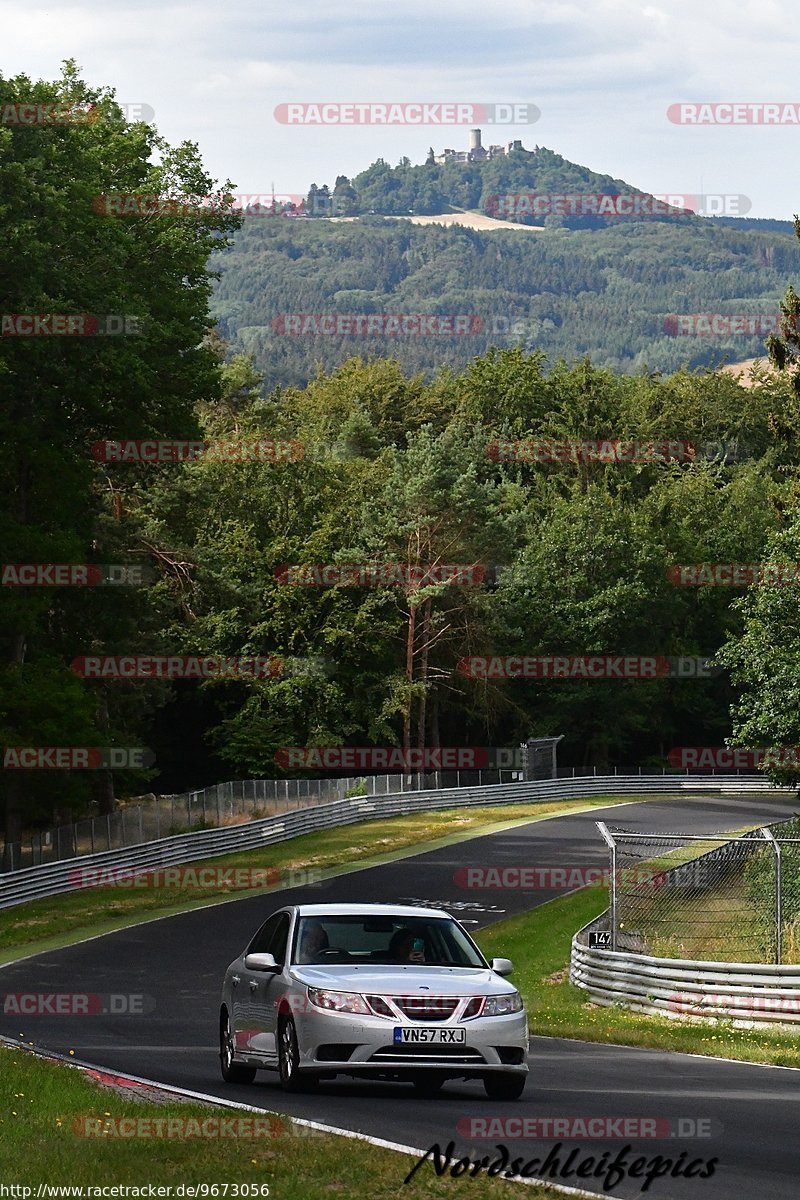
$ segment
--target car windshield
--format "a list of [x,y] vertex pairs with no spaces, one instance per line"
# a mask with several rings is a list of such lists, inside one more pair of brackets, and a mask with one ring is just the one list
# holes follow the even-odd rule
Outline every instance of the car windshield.
[[487,965],[461,927],[451,918],[439,918],[326,914],[299,918],[295,937],[292,961],[298,964],[364,963],[377,964],[405,964],[473,968]]

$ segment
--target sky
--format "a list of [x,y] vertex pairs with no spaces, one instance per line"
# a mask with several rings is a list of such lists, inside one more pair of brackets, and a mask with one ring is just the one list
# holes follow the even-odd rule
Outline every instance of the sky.
[[[159,131],[170,143],[197,142],[209,173],[244,194],[304,194],[312,182],[333,186],[337,174],[352,177],[380,156],[393,166],[404,156],[421,163],[429,148],[466,148],[473,119],[461,124],[286,124],[275,118],[280,104],[427,103],[534,105],[539,119],[491,128],[481,119],[484,144],[520,138],[527,149],[541,144],[573,161],[657,195],[732,197],[709,203],[754,216],[789,219],[800,210],[800,124],[784,123],[800,110],[796,16],[786,0],[668,0],[653,4],[622,0],[599,0],[590,6],[561,0],[508,0],[494,5],[474,0],[305,0],[301,3],[251,0],[173,2],[106,0],[101,4],[0,0],[0,72],[50,79],[58,77],[62,59],[75,58],[89,84],[114,86],[120,104],[149,106]],[[667,109],[678,103],[726,104],[747,102],[784,104],[770,124],[686,124],[670,121]],[[705,117],[729,117],[729,108],[706,110]]]

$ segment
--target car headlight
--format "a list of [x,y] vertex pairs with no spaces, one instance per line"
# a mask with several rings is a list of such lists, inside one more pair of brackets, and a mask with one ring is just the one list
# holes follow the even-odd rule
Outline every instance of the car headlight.
[[512,993],[487,997],[484,1007],[480,1015],[484,1017],[506,1015],[523,1011],[523,1003],[520,993],[516,991]]
[[308,987],[308,998],[311,1004],[323,1010],[369,1015],[370,1010],[363,996],[357,993],[331,991]]

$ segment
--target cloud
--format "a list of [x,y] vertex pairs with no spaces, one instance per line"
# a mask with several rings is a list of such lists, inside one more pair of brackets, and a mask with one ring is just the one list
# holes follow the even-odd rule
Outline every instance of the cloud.
[[119,101],[151,104],[160,131],[171,141],[197,140],[211,173],[234,179],[243,191],[263,191],[273,179],[279,191],[304,191],[312,179],[320,183],[361,170],[379,155],[394,163],[403,155],[420,162],[430,146],[465,145],[466,129],[452,127],[300,128],[277,125],[272,114],[279,102],[315,100],[525,102],[537,105],[543,114],[537,125],[508,128],[498,140],[520,136],[526,145],[545,144],[570,158],[652,190],[688,190],[683,180],[704,178],[706,190],[739,192],[754,198],[753,215],[788,216],[800,203],[793,164],[797,130],[758,127],[689,129],[669,125],[665,109],[679,100],[793,99],[796,73],[792,10],[781,0],[723,0],[714,7],[689,0],[600,0],[589,7],[566,0],[508,0],[492,9],[482,0],[439,0],[434,13],[429,0],[397,0],[358,5],[333,0],[277,5],[255,0],[169,4],[110,0],[101,7],[49,0],[46,6],[0,4],[5,72],[54,78],[64,57],[76,57],[92,85],[115,85]]

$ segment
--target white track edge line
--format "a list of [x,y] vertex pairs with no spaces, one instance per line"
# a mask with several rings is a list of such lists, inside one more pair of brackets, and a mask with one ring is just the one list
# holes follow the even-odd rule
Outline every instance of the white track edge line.
[[[121,1080],[127,1080],[184,1098],[204,1101],[222,1107],[286,1118],[299,1125],[332,1135],[362,1141],[376,1147],[421,1158],[426,1155],[428,1151],[358,1132],[230,1100],[213,1095],[182,1088],[100,1066],[70,1059],[57,1052],[43,1050],[19,1043],[0,1035],[0,1044],[14,1050],[21,1050],[43,1060],[55,1061],[82,1072],[94,1071]],[[506,1183],[518,1183],[535,1186],[546,1186],[562,1194],[579,1197],[585,1200],[625,1200],[607,1193],[590,1192],[555,1183],[549,1180],[530,1177],[503,1179]],[[459,1159],[448,1159],[447,1163],[456,1163]]]

